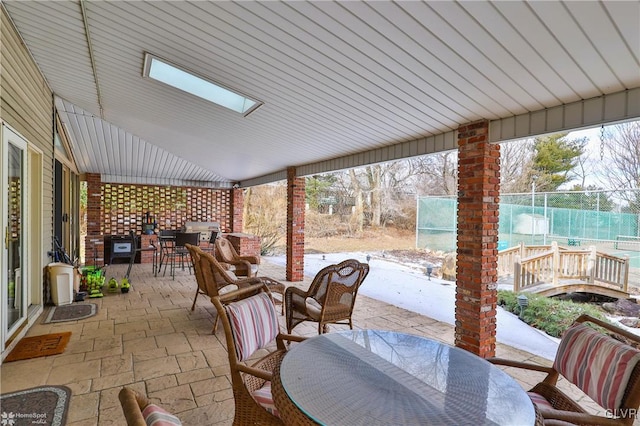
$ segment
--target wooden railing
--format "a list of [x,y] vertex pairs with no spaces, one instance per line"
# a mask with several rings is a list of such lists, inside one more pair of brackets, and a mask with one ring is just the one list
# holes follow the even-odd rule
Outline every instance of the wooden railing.
[[629,258],[625,257],[622,262],[620,258],[613,256],[599,253],[596,259],[595,266],[595,279],[599,281],[615,285],[621,282],[623,283],[623,291],[627,291],[629,272]]
[[583,249],[561,247],[555,241],[549,246],[526,246],[522,243],[516,247],[500,251],[498,255],[498,275],[505,275],[509,265],[511,265],[514,277],[514,291],[518,292],[532,286],[545,283],[558,285],[559,280],[576,280],[591,284],[606,284],[614,286],[625,292],[628,290],[629,257],[621,258],[603,253],[597,252],[595,246]]
[[516,261],[516,258],[524,258],[547,252],[551,249],[552,245],[537,245],[527,246],[522,242],[518,245],[498,252],[498,275],[503,276],[512,275],[514,270],[514,265]]

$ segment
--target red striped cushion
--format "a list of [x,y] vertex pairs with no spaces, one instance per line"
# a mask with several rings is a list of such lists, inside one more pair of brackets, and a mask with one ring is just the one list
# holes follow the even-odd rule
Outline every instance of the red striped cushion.
[[266,293],[263,292],[240,301],[231,303],[226,307],[228,316],[230,321],[238,360],[242,361],[248,358],[257,350],[263,348],[275,339],[279,331],[276,311],[272,301]]
[[570,381],[577,386],[605,409],[615,410],[619,408],[630,376],[640,357],[639,351],[612,338],[596,331],[584,324],[575,324],[565,331],[560,343],[554,363],[554,368]]
[[533,392],[527,392],[528,395],[534,404],[540,408],[545,408],[552,409],[554,408],[550,402],[540,394]]
[[178,426],[182,425],[181,421],[175,416],[168,412],[162,408],[154,404],[148,404],[144,409],[142,413],[145,420],[147,426]]
[[275,416],[279,417],[278,411],[273,400],[271,389],[271,382],[267,381],[261,388],[254,391],[251,394],[254,400],[263,407],[267,411]]

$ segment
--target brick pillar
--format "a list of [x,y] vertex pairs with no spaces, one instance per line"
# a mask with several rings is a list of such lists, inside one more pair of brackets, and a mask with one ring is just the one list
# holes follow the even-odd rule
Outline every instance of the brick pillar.
[[499,213],[500,165],[500,145],[488,143],[488,121],[483,120],[462,126],[458,130],[459,162],[458,166],[457,259],[455,318],[455,345],[485,358],[495,356],[496,338],[497,268],[497,252]]
[[243,221],[244,199],[244,190],[240,188],[232,189],[232,198],[231,202],[232,206],[232,228],[231,232],[241,233],[243,229]]
[[297,177],[295,168],[291,167],[287,169],[287,223],[286,278],[287,281],[302,281],[304,278],[304,244],[305,198],[305,178]]
[[94,256],[96,265],[100,266],[104,265],[104,238],[102,230],[102,184],[100,174],[86,174],[87,190],[87,234],[85,238],[85,263],[88,265],[94,265]]

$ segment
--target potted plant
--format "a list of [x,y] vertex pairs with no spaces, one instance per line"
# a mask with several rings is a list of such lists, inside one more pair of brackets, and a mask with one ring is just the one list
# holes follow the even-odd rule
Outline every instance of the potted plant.
[[113,277],[109,279],[108,286],[108,291],[111,292],[117,292],[118,288],[118,284],[117,280]]
[[105,277],[101,274],[91,274],[87,276],[87,285],[89,292],[89,298],[100,298],[104,296],[101,290],[104,284]]
[[120,287],[120,289],[122,293],[128,293],[130,288],[130,284],[128,280],[129,279],[125,277],[124,279],[123,277]]

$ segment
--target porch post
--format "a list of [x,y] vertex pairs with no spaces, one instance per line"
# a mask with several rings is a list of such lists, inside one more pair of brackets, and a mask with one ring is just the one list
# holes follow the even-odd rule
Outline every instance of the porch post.
[[233,188],[231,193],[232,199],[231,203],[232,217],[232,228],[231,232],[238,233],[243,232],[243,222],[244,200],[244,190],[241,188]]
[[499,213],[500,165],[500,145],[488,143],[488,121],[484,120],[464,125],[458,128],[458,163],[457,260],[455,318],[455,345],[485,358],[495,356],[496,340],[497,270],[497,250]]
[[103,215],[102,214],[102,189],[101,174],[87,173],[85,177],[87,184],[87,233],[85,237],[85,251],[84,256],[86,265],[94,265],[95,259],[95,266],[104,265],[104,236],[102,232]]
[[296,177],[296,170],[293,166],[287,169],[287,212],[286,277],[286,281],[302,281],[304,277],[304,232],[305,210],[305,179],[300,177]]

